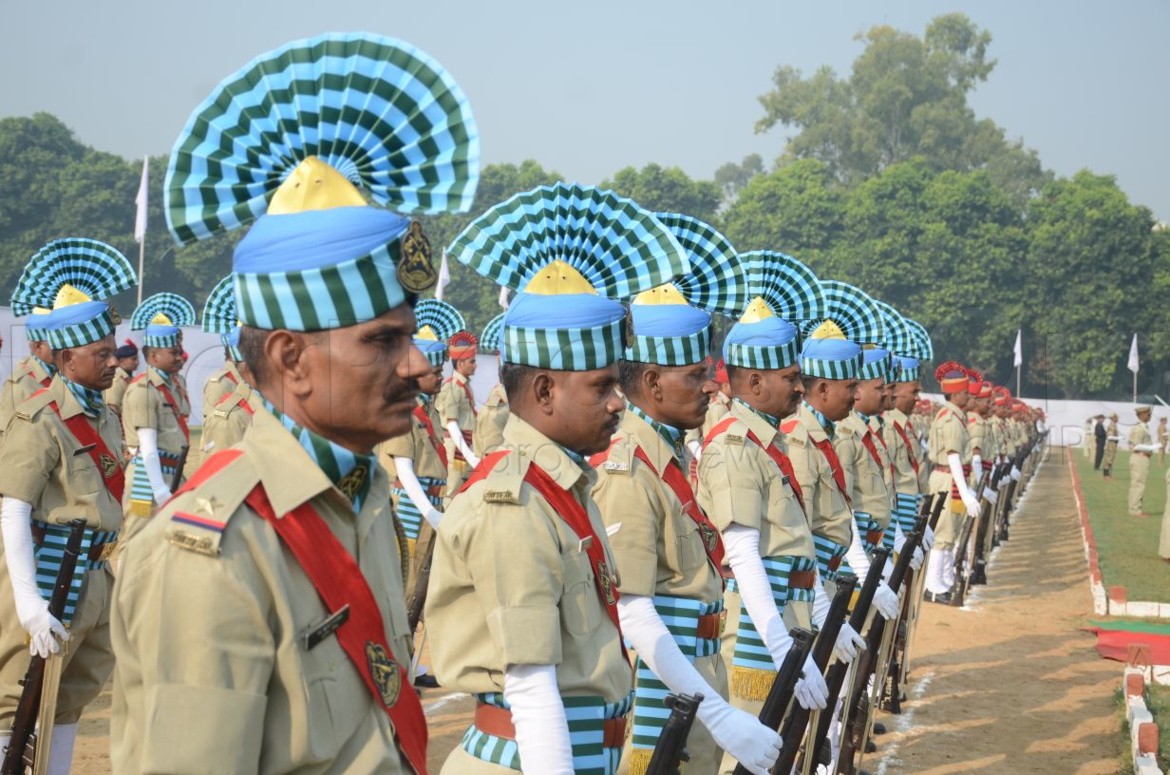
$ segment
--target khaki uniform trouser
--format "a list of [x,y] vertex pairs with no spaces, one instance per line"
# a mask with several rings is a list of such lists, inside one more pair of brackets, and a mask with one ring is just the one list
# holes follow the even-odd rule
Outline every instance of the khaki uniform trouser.
[[[724,602],[727,619],[724,631],[721,653],[727,674],[730,675],[742,602],[739,593],[727,590],[724,597]],[[791,602],[785,606],[783,614],[784,625],[789,629],[796,627],[811,628],[811,604],[802,602]],[[763,707],[764,701],[741,698],[732,694],[729,701],[731,705],[757,717]],[[729,754],[724,754],[719,769],[720,775],[731,775],[734,771],[737,761]],[[827,591],[831,582],[825,582],[827,594],[832,598],[832,592]],[[691,771],[688,764],[687,773]]]
[[1167,498],[1162,519],[1159,553],[1162,558],[1170,558],[1170,469],[1168,469],[1165,478],[1167,493]]
[[1128,499],[1128,510],[1130,515],[1136,515],[1142,511],[1150,461],[1147,455],[1135,452],[1130,455],[1129,465],[1130,473],[1130,481]]
[[938,523],[935,529],[935,541],[933,551],[953,549],[960,536],[966,517],[966,511],[956,512],[951,507],[954,502],[949,500],[949,493],[947,505],[943,507]]
[[[114,659],[109,630],[111,593],[114,579],[108,569],[86,572],[80,597],[72,620],[58,696],[55,723],[61,725],[78,723],[85,707],[98,696],[113,671]],[[11,727],[23,687],[18,682],[25,677],[31,660],[26,632],[20,625],[16,612],[14,595],[4,554],[0,552],[0,734],[6,734]]]

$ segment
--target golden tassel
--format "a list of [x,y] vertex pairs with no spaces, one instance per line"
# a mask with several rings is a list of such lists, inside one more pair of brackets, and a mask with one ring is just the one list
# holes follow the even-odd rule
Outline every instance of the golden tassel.
[[777,673],[771,670],[733,666],[731,688],[734,695],[742,699],[763,701],[767,698]]
[[153,508],[153,501],[146,501],[131,499],[130,504],[130,514],[137,517],[148,518],[152,516]]
[[646,775],[654,750],[643,748],[632,748],[628,763],[628,775]]

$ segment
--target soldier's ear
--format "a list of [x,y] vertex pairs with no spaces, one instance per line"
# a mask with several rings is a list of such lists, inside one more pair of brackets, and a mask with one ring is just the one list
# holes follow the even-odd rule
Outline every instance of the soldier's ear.
[[[308,355],[313,343],[309,334],[284,330],[277,330],[270,333],[264,343],[265,357],[271,370],[271,381],[280,383],[282,391],[303,398],[311,392],[311,361]],[[329,375],[321,375],[322,379],[327,380]]]
[[529,388],[530,394],[538,408],[545,414],[552,414],[554,405],[553,394],[557,387],[555,377],[548,370],[541,370],[536,373],[532,379]]

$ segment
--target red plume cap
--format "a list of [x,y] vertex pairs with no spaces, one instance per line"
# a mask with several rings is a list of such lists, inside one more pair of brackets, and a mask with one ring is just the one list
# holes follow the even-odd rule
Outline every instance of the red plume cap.
[[448,341],[449,355],[452,360],[459,360],[476,357],[477,352],[477,347],[478,341],[474,335],[467,331],[460,331],[453,335]]
[[955,394],[969,391],[969,370],[956,362],[945,362],[937,367],[935,373],[936,378],[944,394]]

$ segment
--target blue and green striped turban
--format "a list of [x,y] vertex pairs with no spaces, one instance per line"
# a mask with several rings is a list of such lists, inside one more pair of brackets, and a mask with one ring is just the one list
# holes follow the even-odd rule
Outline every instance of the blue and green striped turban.
[[367,33],[331,33],[289,44],[261,56],[224,80],[191,116],[172,153],[165,190],[168,225],[177,242],[188,243],[256,221],[234,252],[233,269],[237,311],[242,324],[268,330],[320,331],[351,326],[377,318],[435,283],[428,242],[407,214],[463,212],[471,207],[479,178],[479,133],[463,92],[439,63],[407,43]]
[[205,302],[202,314],[202,328],[203,332],[220,334],[222,344],[228,349],[231,359],[240,363],[243,359],[238,347],[239,343],[239,320],[236,311],[233,277],[229,275],[220,280],[210,293]]
[[[853,286],[838,281],[824,280],[821,284],[824,293],[826,309],[822,319],[808,321],[803,326],[807,338],[801,353],[801,370],[806,375],[836,380],[860,379],[862,371],[862,345],[882,345],[884,334],[880,310],[872,298]],[[883,362],[878,376],[884,376],[886,366]]]
[[823,317],[825,304],[819,280],[809,268],[793,257],[775,251],[755,251],[741,255],[741,262],[747,281],[749,302],[725,338],[722,354],[727,365],[748,369],[775,370],[787,368],[798,362],[799,353],[799,334],[795,322]]
[[894,381],[901,382],[909,382],[920,381],[921,377],[921,365],[919,360],[915,358],[895,355],[894,358],[897,364],[898,368],[896,377]]
[[418,303],[415,308],[415,313],[418,330],[413,339],[414,343],[424,354],[431,365],[435,367],[442,366],[448,358],[448,347],[447,342],[452,336],[465,328],[464,318],[455,307],[446,302],[436,299],[427,299]]
[[483,330],[479,342],[480,349],[491,354],[498,354],[501,348],[501,336],[503,328],[503,323],[505,315],[501,313],[490,320]]
[[149,347],[168,348],[178,346],[182,335],[181,327],[194,325],[196,321],[196,312],[191,303],[178,294],[163,292],[147,297],[131,315],[131,330],[144,330],[143,345]]
[[30,259],[17,283],[12,296],[14,314],[31,314],[25,333],[30,341],[47,341],[53,350],[84,346],[101,340],[113,333],[119,320],[116,312],[106,300],[136,285],[137,277],[133,267],[119,251],[99,241],[82,238],[67,238],[50,241]]
[[914,341],[914,346],[913,351],[907,354],[917,359],[923,363],[932,361],[934,356],[932,339],[924,326],[913,319],[908,318],[904,318],[906,324],[910,330]]
[[888,382],[909,382],[918,381],[920,374],[919,361],[913,356],[919,350],[915,334],[904,317],[894,308],[885,302],[875,301],[881,313],[886,347],[892,354],[893,367],[887,377]]
[[882,348],[872,347],[863,349],[861,366],[858,375],[858,379],[863,380],[881,379],[885,381],[893,381],[888,379],[890,372],[894,365],[894,361],[890,352]]
[[558,370],[583,371],[607,367],[621,358],[632,334],[623,301],[689,272],[690,264],[685,250],[664,224],[630,200],[604,190],[577,184],[557,183],[514,196],[477,218],[453,242],[447,252],[493,281],[518,291],[503,319],[501,362]]
[[688,216],[666,213],[655,216],[675,237],[686,252],[690,262],[690,270],[671,282],[639,294],[631,304],[634,335],[632,343],[625,348],[624,360],[668,366],[684,366],[699,363],[708,357],[711,337],[711,313],[716,312],[730,316],[738,313],[747,302],[747,284],[737,253],[729,241],[713,227]]

